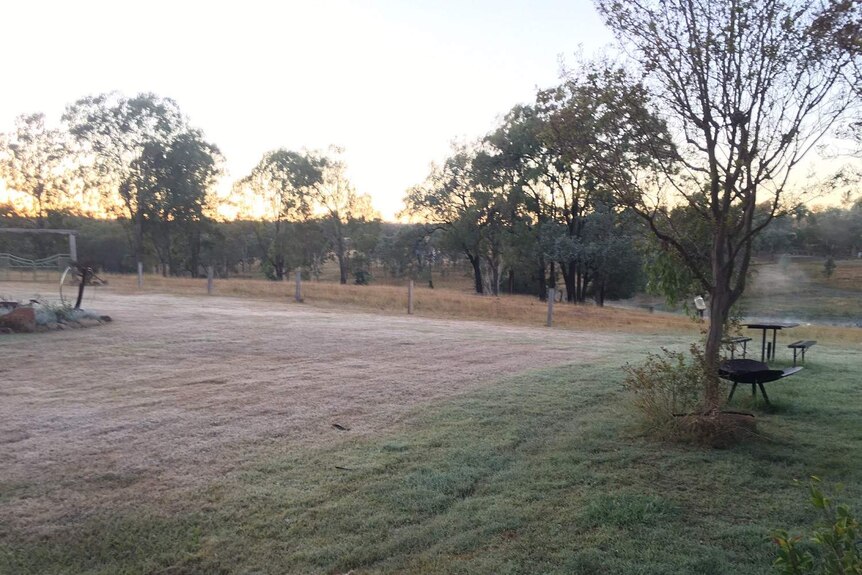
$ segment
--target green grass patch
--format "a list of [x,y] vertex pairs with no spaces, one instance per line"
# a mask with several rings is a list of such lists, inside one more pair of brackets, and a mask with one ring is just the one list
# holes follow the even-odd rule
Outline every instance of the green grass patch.
[[758,412],[760,438],[730,450],[713,450],[656,442],[640,436],[621,384],[623,374],[617,365],[597,364],[572,366],[509,378],[494,386],[418,411],[398,430],[378,437],[352,440],[324,449],[265,448],[256,462],[196,495],[200,510],[193,515],[164,518],[149,516],[91,519],[82,526],[32,540],[0,532],[0,573],[283,573],[643,573],[769,573],[774,550],[768,537],[773,528],[802,529],[814,520],[804,485],[810,474],[846,484],[843,499],[862,509],[862,391],[853,370],[862,362],[862,352],[818,347],[801,373],[768,388],[775,407],[769,410],[743,396],[739,401]]

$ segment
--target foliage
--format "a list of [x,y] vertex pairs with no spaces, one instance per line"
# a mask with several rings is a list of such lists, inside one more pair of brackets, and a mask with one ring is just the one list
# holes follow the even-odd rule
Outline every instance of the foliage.
[[[829,27],[845,20],[843,13],[825,20],[822,4],[771,0],[699,2],[680,0],[648,0],[633,2],[597,0],[599,12],[644,73],[645,83],[666,117],[678,153],[650,169],[622,164],[617,174],[606,177],[619,201],[636,211],[659,239],[673,249],[710,298],[710,326],[706,343],[707,373],[715,374],[728,311],[744,292],[756,236],[787,208],[785,185],[797,165],[813,147],[853,111],[861,78],[854,74],[860,55],[837,46]],[[707,241],[687,233],[693,226],[677,227],[671,206],[681,203],[699,223],[693,230],[705,229]],[[714,408],[720,403],[718,378],[713,375],[705,390],[707,403]],[[768,200],[768,210],[758,210],[758,204]],[[857,15],[859,9],[847,3],[847,10]]]
[[606,296],[624,296],[632,291],[632,275],[619,273],[623,268],[640,267],[632,245],[630,219],[610,196],[606,178],[622,164],[643,166],[651,163],[654,155],[671,154],[663,124],[649,109],[645,88],[628,76],[624,70],[602,61],[593,61],[567,74],[560,86],[538,92],[534,106],[515,105],[496,129],[475,144],[455,144],[450,155],[440,166],[434,166],[424,183],[408,190],[405,214],[421,219],[443,232],[442,245],[464,254],[472,265],[476,292],[498,294],[504,271],[532,276],[541,298],[547,286],[556,286],[558,272],[562,276],[569,302],[584,302],[590,292],[601,306]]
[[681,420],[677,416],[697,411],[701,408],[702,392],[705,385],[703,349],[694,343],[687,354],[662,348],[661,354],[650,353],[642,364],[626,367],[625,387],[634,394],[634,404],[643,415],[645,423],[649,429],[661,435],[679,433]]
[[370,196],[366,194],[358,194],[346,175],[347,166],[341,158],[342,150],[332,146],[327,153],[315,152],[310,154],[311,162],[320,169],[321,177],[312,184],[310,193],[316,209],[321,214],[319,221],[323,235],[328,241],[329,249],[339,266],[339,282],[346,285],[350,268],[351,255],[356,252],[363,256],[368,256],[376,245],[379,232],[379,214],[373,209]]
[[483,263],[490,263],[498,275],[494,280],[499,280],[499,261],[502,251],[502,240],[499,204],[502,200],[496,192],[477,185],[480,177],[490,177],[490,168],[484,160],[478,160],[478,151],[475,146],[454,145],[450,156],[440,165],[432,165],[431,172],[423,183],[409,189],[404,201],[405,207],[403,214],[418,218],[444,233],[443,245],[452,251],[463,253],[472,264],[475,293],[484,294],[489,286],[492,293],[497,293],[498,281],[492,281],[487,287],[483,272]]
[[355,279],[355,285],[367,285],[371,282],[371,277],[370,273],[362,269],[358,269],[353,272]]
[[288,259],[288,252],[300,244],[301,238],[293,234],[296,229],[292,224],[309,220],[313,211],[312,190],[323,179],[322,166],[312,155],[278,148],[265,154],[249,174],[234,184],[233,197],[239,215],[250,218],[255,222],[253,227],[261,258],[266,261],[266,269],[271,270],[272,279],[282,280],[291,268],[299,263]]
[[834,274],[836,268],[836,264],[834,258],[830,255],[825,262],[823,269],[823,273],[826,278],[831,278]]
[[7,187],[27,196],[31,203],[36,220],[36,227],[45,227],[48,212],[61,207],[64,201],[69,200],[64,192],[68,189],[70,176],[67,157],[70,153],[69,143],[61,131],[46,128],[44,114],[33,114],[17,117],[15,131],[9,134],[0,134],[0,176]]
[[390,224],[382,224],[377,244],[374,248],[374,255],[392,277],[397,278],[408,277],[415,279],[422,277],[430,277],[431,268],[440,257],[439,235],[424,225],[420,224]]
[[821,514],[821,521],[815,528],[810,538],[811,545],[805,546],[802,536],[790,536],[786,531],[780,530],[773,533],[773,540],[778,547],[778,556],[773,563],[774,571],[786,575],[862,575],[862,527],[847,504],[835,504],[823,491],[820,486],[821,480],[817,477],[812,477],[809,486],[810,502]]
[[43,325],[49,323],[67,322],[76,320],[76,311],[70,302],[60,302],[54,303],[38,297],[38,306],[36,309],[36,319],[38,324]]
[[691,295],[697,293],[700,286],[696,279],[687,266],[682,263],[677,253],[664,248],[660,242],[653,238],[644,238],[641,245],[644,253],[644,268],[647,278],[646,289],[648,293],[663,296],[670,305],[686,304]]
[[[145,144],[138,159],[134,163],[134,185],[138,191],[139,208],[147,231],[163,265],[172,273],[178,272],[180,254],[184,252],[189,256],[187,266],[192,276],[197,277],[200,265],[200,255],[202,246],[201,235],[207,224],[206,208],[209,202],[209,195],[220,173],[221,154],[215,146],[205,141],[200,131],[191,131],[178,135],[168,142],[154,141]],[[177,235],[186,243],[185,250],[179,250]]]

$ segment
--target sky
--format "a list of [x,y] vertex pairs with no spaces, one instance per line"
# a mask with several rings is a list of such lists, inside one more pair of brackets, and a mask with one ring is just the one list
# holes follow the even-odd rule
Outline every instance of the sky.
[[56,123],[66,105],[86,95],[116,90],[130,96],[144,91],[175,99],[194,126],[200,128],[227,158],[225,186],[248,173],[267,150],[344,147],[349,176],[359,193],[368,193],[384,219],[394,219],[406,190],[426,178],[431,162],[443,160],[452,141],[482,137],[515,104],[532,101],[536,90],[558,83],[561,59],[574,62],[577,53],[592,54],[613,42],[589,0],[487,0],[223,1],[30,1],[4,4],[0,42],[4,49],[3,86],[0,90],[0,132],[12,129],[17,114],[41,112]]

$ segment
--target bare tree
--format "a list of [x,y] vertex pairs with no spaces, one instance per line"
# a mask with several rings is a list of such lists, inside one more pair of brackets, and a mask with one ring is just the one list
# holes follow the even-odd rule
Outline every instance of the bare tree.
[[[713,411],[720,405],[719,384],[716,375],[720,344],[730,309],[743,293],[752,256],[752,241],[780,211],[790,175],[806,155],[857,105],[855,69],[859,54],[836,42],[825,14],[838,10],[831,20],[843,23],[860,9],[858,3],[755,0],[596,0],[597,8],[628,52],[639,64],[676,138],[679,152],[674,162],[664,162],[660,182],[637,180],[631,173],[618,175],[614,184],[620,197],[639,214],[668,249],[675,250],[709,296],[711,320],[706,347],[708,382],[704,391],[704,410]],[[690,206],[709,229],[709,266],[702,266],[669,216],[668,201],[681,201]],[[770,208],[758,216],[755,208],[759,202],[768,201]],[[661,187],[667,194],[656,193]]]

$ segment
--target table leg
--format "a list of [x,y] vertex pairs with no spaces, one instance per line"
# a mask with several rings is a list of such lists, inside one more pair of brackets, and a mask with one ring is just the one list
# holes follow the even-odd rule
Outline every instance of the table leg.
[[765,362],[766,360],[766,334],[767,330],[764,328],[762,331],[762,347],[761,362]]
[[760,388],[762,394],[765,401],[766,405],[770,405],[770,403],[764,387],[762,383],[757,384]]
[[775,335],[779,332],[777,331],[779,330],[776,329],[772,330],[772,361],[775,361]]
[[734,382],[729,396],[727,401],[728,403],[731,401],[735,391],[738,384],[737,382]]

